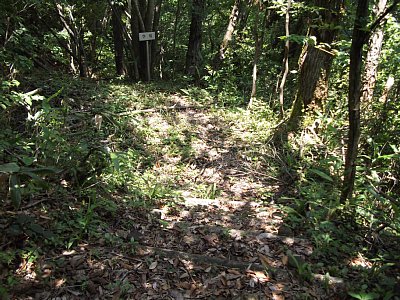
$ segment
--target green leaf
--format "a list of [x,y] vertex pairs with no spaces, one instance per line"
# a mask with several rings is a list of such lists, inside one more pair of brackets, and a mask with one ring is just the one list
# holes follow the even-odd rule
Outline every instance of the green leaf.
[[27,103],[30,107],[32,104],[32,98],[28,96],[26,96],[25,99],[26,105]]
[[186,95],[190,95],[190,92],[186,89],[180,89],[180,91]]
[[369,293],[359,292],[361,293],[348,292],[348,294],[354,298],[362,300],[370,300],[377,299],[379,296],[377,294],[373,293]]
[[25,165],[28,166],[32,165],[35,160],[35,158],[26,156],[23,156],[22,159]]
[[43,179],[34,173],[26,171],[22,172],[22,173],[29,176],[33,179],[39,181],[44,181]]
[[26,167],[22,167],[20,170],[20,172],[25,173],[29,175],[33,173],[36,174],[41,175],[56,174],[61,172],[63,170],[58,169],[55,167],[38,167],[34,168]]
[[28,225],[29,229],[30,229],[34,232],[40,235],[43,235],[44,234],[44,230],[43,227],[38,224],[34,223]]
[[18,175],[14,174],[13,173],[10,177],[9,181],[10,183],[10,194],[11,200],[13,205],[16,209],[20,207],[21,201],[21,192],[19,179]]
[[26,224],[34,222],[34,219],[30,216],[22,214],[21,214],[16,217],[16,222],[22,226],[25,226]]
[[330,182],[334,182],[333,181],[332,177],[321,171],[316,169],[309,169],[309,171],[313,173]]
[[15,163],[5,163],[7,164],[0,165],[0,172],[5,173],[15,173],[20,171],[20,167]]
[[49,102],[53,99],[59,96],[62,92],[64,88],[63,86],[62,88],[57,91],[57,92],[50,96],[47,100],[47,102]]
[[120,161],[117,153],[110,153],[110,157],[114,167],[115,171],[119,172],[120,170]]

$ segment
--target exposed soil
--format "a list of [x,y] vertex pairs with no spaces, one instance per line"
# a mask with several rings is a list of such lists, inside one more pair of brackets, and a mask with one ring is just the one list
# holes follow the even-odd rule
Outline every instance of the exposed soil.
[[[150,147],[156,147],[158,139],[168,138],[168,130],[184,124],[183,136],[176,155],[158,150],[159,155],[153,171],[160,179],[170,182],[178,167],[184,170],[176,178],[175,186],[182,196],[174,200],[159,201],[156,208],[133,207],[123,200],[130,196],[117,191],[111,195],[118,207],[114,213],[99,210],[98,214],[108,221],[108,228],[100,227],[97,233],[92,232],[84,243],[71,249],[55,249],[40,256],[35,264],[29,262],[29,258],[21,258],[18,268],[22,281],[12,288],[12,299],[311,299],[344,299],[343,293],[344,285],[339,279],[313,274],[307,269],[307,262],[314,249],[311,242],[299,236],[294,236],[294,231],[283,224],[285,216],[274,203],[275,197],[285,191],[290,190],[292,179],[290,174],[279,178],[272,176],[263,163],[249,160],[248,151],[257,151],[258,145],[251,145],[237,133],[238,128],[234,122],[228,123],[206,108],[189,108],[166,111],[151,111],[142,116],[159,132]],[[52,221],[33,207],[28,212],[41,220],[43,226],[50,227]],[[190,106],[184,98],[172,95],[170,104],[180,107]],[[208,187],[203,195],[199,195],[198,184]]]

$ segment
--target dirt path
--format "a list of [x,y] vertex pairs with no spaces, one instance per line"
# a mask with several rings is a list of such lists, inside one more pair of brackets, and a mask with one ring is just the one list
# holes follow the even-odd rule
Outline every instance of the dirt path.
[[[116,196],[117,209],[107,229],[99,228],[98,239],[93,238],[73,249],[48,253],[39,260],[40,273],[15,288],[14,293],[18,299],[85,299],[308,299],[334,299],[342,285],[339,281],[329,284],[329,280],[312,274],[307,266],[307,261],[313,250],[311,242],[305,239],[294,237],[291,229],[283,225],[284,215],[274,203],[274,196],[280,193],[290,182],[272,176],[261,161],[253,160],[252,152],[260,150],[244,138],[245,132],[240,130],[239,122],[222,118],[214,110],[189,108],[147,113],[141,116],[153,130],[148,137],[148,149],[157,154],[153,172],[162,184],[174,185],[181,196],[172,201],[158,201],[158,207],[149,209],[127,205]],[[192,105],[183,98],[172,95],[169,104],[183,107]]]

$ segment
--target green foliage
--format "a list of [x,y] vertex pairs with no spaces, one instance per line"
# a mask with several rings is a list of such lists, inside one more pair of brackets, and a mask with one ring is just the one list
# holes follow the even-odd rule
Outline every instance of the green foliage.
[[54,237],[54,234],[50,231],[46,230],[40,225],[36,223],[35,219],[27,215],[21,214],[16,216],[16,218],[12,222],[10,226],[7,231],[7,234],[12,237],[19,236],[17,235],[25,234],[30,237],[35,238],[39,238],[50,239]]
[[378,299],[379,297],[379,295],[374,293],[366,293],[362,292],[358,293],[352,292],[347,293],[352,297],[356,299],[363,300],[369,300]]
[[[205,68],[199,71],[199,86],[191,86],[191,79],[184,74],[191,6],[190,2],[179,0],[163,1],[157,41],[151,55],[156,77],[169,80],[144,85],[127,83],[123,77],[112,79],[114,73],[113,32],[109,23],[111,10],[107,1],[58,1],[75,33],[68,32],[57,13],[53,2],[32,0],[14,1],[4,0],[0,4],[0,172],[8,191],[0,203],[5,212],[15,209],[3,227],[11,239],[29,241],[21,251],[0,251],[0,265],[11,266],[19,256],[35,263],[41,255],[37,248],[48,246],[72,249],[81,242],[103,239],[107,247],[123,243],[123,238],[110,231],[110,219],[118,219],[120,202],[136,210],[151,208],[164,201],[173,206],[181,197],[181,181],[198,154],[195,145],[202,133],[196,132],[190,118],[181,121],[175,108],[185,105],[196,110],[200,107],[223,120],[224,133],[209,134],[208,146],[221,142],[230,144],[245,162],[243,172],[252,172],[267,179],[264,195],[256,195],[265,203],[276,201],[287,214],[286,221],[296,234],[305,234],[313,241],[315,250],[312,256],[316,264],[299,262],[294,253],[287,254],[302,281],[311,281],[311,271],[347,277],[349,272],[358,271],[361,275],[350,296],[357,299],[389,299],[394,296],[396,284],[393,280],[394,266],[391,262],[400,259],[390,242],[398,240],[400,229],[399,183],[400,171],[399,110],[399,46],[400,28],[397,14],[387,18],[385,38],[373,103],[362,107],[362,132],[354,197],[347,203],[339,204],[347,131],[347,106],[349,54],[352,33],[348,31],[354,21],[354,3],[345,2],[346,13],[340,25],[325,22],[321,8],[304,1],[293,1],[289,38],[284,35],[284,18],[288,1],[281,0],[244,6],[238,14],[237,24],[220,67],[214,64],[231,12],[232,1],[208,1],[203,27],[202,57]],[[282,140],[277,142],[272,135],[279,122],[276,88],[282,67],[283,41],[290,40],[290,72],[286,86],[284,107],[289,109],[297,93],[301,50],[305,44],[335,57],[330,71],[328,98],[321,108],[312,109],[304,115],[298,134],[282,134]],[[214,199],[222,195],[221,186],[212,181],[191,183],[184,187],[200,198]],[[249,102],[252,80],[256,32],[264,38],[257,69],[257,95],[251,109],[245,109]],[[136,58],[129,43],[131,11],[123,14],[125,63],[131,66]],[[338,39],[330,45],[322,43],[308,31],[333,28],[338,31]],[[84,55],[90,76],[97,80],[77,79],[60,73],[77,73],[79,55]],[[387,101],[379,101],[389,75],[396,79]],[[350,266],[347,261],[360,256],[371,262],[371,269]],[[117,281],[109,285],[127,296],[133,287],[124,281]],[[7,273],[7,287],[0,286],[0,297],[6,297],[6,288],[16,282],[17,278]],[[259,16],[268,12],[268,26],[261,28]],[[38,215],[21,210],[33,204]],[[37,216],[50,217],[53,224],[42,223]],[[133,253],[138,242],[131,238],[129,246]],[[99,115],[104,123],[95,126],[93,118]],[[82,42],[82,53],[78,54],[77,40]],[[127,1],[119,1],[121,8],[128,8]],[[168,222],[161,220],[157,224],[167,228]]]

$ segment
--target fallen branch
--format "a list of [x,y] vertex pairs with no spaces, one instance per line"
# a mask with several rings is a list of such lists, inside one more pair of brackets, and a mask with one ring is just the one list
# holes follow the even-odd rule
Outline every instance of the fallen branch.
[[46,198],[39,200],[35,202],[28,204],[25,206],[19,209],[24,210],[25,210],[29,208],[31,208],[43,202],[50,200],[50,198]]

